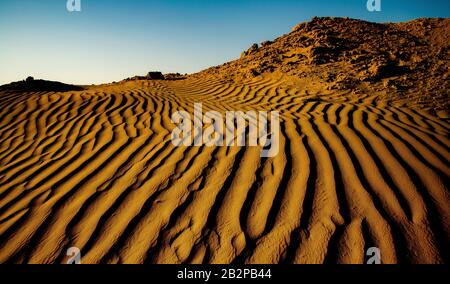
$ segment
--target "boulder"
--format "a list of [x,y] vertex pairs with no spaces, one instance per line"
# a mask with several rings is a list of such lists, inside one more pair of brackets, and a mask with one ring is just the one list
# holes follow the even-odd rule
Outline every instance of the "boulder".
[[147,74],[146,79],[153,80],[164,80],[165,78],[163,74],[161,72],[157,71],[152,71]]

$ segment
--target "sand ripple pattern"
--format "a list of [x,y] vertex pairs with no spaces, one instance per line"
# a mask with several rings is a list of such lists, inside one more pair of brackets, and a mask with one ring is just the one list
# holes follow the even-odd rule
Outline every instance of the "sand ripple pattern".
[[[450,172],[449,122],[420,111],[377,100],[373,95],[350,99],[346,95],[307,96],[292,87],[285,87],[277,80],[264,77],[242,85],[208,80],[153,81],[100,88],[96,86],[85,91],[61,93],[24,93],[4,92],[0,94],[0,263],[65,263],[67,249],[74,246],[81,248],[83,263],[364,263],[366,249],[374,246],[380,249],[383,263],[425,263],[448,262],[450,249],[450,198],[448,188]],[[202,102],[206,110],[279,110],[281,120],[280,154],[272,158],[260,158],[260,149],[251,147],[173,147],[170,141],[171,115],[176,110],[191,110],[195,102]]]

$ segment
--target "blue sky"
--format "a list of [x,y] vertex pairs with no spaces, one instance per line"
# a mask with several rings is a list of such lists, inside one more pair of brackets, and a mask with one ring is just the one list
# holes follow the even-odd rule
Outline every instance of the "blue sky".
[[423,17],[450,17],[450,0],[381,0],[383,11],[369,13],[366,8],[366,0],[174,0],[81,0],[82,12],[69,13],[66,9],[66,0],[0,0],[0,84],[23,79],[29,75],[39,78],[78,84],[86,84],[116,81],[153,70],[169,72],[192,73],[236,58],[253,43],[273,39],[290,31],[297,23],[308,20],[315,16],[345,16],[379,22],[397,22]]

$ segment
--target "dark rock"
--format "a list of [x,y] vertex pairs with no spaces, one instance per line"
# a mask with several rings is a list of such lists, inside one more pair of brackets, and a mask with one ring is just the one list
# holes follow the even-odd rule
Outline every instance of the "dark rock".
[[11,83],[6,85],[0,86],[0,90],[11,90],[21,92],[26,92],[47,91],[61,92],[72,91],[80,91],[84,89],[83,87],[53,81],[37,80],[30,76],[25,80]]
[[259,45],[256,43],[254,43],[249,49],[241,54],[241,58],[242,57],[255,53],[259,48]]
[[161,72],[155,71],[151,72],[149,72],[146,77],[147,79],[152,80],[163,80],[165,79],[164,75]]

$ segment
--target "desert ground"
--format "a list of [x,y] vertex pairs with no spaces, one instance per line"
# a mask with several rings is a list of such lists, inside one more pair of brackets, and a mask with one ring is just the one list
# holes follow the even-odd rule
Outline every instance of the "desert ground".
[[[398,24],[377,24],[341,18],[315,18],[273,41],[253,46],[234,61],[186,76],[172,74],[163,79],[136,77],[114,83],[94,86],[57,85],[35,80],[0,87],[0,263],[66,263],[68,247],[80,247],[82,263],[365,263],[368,247],[380,248],[382,263],[448,263],[450,249],[450,198],[448,186],[450,173],[449,71],[450,19],[424,19]],[[182,109],[192,113],[194,104],[199,102],[207,110],[278,111],[280,115],[280,152],[274,157],[260,157],[259,147],[175,146],[171,143],[172,113]]]

